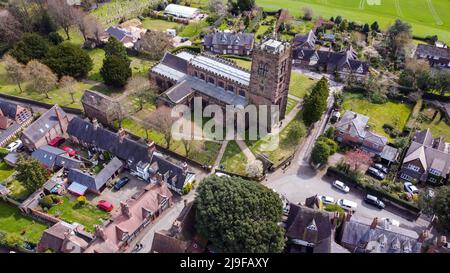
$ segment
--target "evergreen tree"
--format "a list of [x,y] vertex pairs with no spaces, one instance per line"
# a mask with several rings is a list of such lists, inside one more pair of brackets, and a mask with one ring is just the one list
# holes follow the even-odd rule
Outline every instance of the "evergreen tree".
[[130,78],[132,74],[132,71],[130,67],[130,60],[126,59],[119,55],[114,54],[106,57],[101,68],[100,73],[103,78],[105,83],[112,86],[117,87],[123,87],[127,82],[128,78]]
[[371,31],[378,32],[379,32],[379,26],[377,21],[376,21],[372,23],[370,27]]
[[10,53],[16,60],[26,65],[30,60],[35,59],[41,59],[45,57],[48,52],[49,48],[49,42],[45,39],[39,35],[35,33],[28,33],[23,35],[22,39],[16,43]]
[[63,43],[54,47],[48,52],[47,56],[43,62],[49,67],[60,77],[65,75],[77,78],[86,76],[93,66],[93,63],[90,57],[86,52],[76,45],[68,43]]
[[49,172],[41,166],[40,162],[32,157],[26,158],[22,156],[18,160],[16,168],[18,173],[17,172],[16,179],[30,192],[34,192],[38,189],[42,187],[49,177]]
[[104,48],[105,52],[105,57],[107,57],[111,55],[117,55],[122,57],[126,59],[128,59],[128,55],[127,54],[126,49],[123,44],[114,37],[110,37]]

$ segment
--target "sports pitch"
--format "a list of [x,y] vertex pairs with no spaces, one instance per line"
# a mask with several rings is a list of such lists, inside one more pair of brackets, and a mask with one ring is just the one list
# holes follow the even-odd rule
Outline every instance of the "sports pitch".
[[314,12],[314,16],[321,16],[327,19],[333,16],[339,15],[350,20],[370,24],[377,20],[381,28],[385,29],[398,18],[408,22],[413,26],[413,34],[419,36],[434,35],[438,35],[439,39],[450,43],[450,0],[255,0],[258,5],[269,11],[284,8],[288,9],[290,13],[297,16],[302,14],[302,7],[307,6],[311,7]]

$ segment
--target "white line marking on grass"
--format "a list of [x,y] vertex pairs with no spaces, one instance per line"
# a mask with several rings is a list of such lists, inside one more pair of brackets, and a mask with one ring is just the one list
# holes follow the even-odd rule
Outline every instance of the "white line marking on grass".
[[427,4],[432,16],[435,21],[437,25],[443,25],[443,22],[439,16],[433,5],[433,4],[431,0],[427,0]]
[[394,0],[395,7],[397,15],[400,17],[404,17],[403,13],[400,6],[400,1],[398,0]]
[[362,10],[365,8],[365,6],[364,8],[366,0],[360,0],[359,5],[359,9]]

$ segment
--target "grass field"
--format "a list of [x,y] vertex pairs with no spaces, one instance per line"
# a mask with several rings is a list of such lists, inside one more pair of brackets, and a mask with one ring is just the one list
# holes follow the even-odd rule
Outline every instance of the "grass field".
[[295,72],[291,72],[291,77],[289,89],[289,93],[297,97],[302,98],[308,93],[317,82],[318,80],[308,78],[308,77],[303,74]]
[[421,111],[421,115],[422,114],[429,118],[429,120],[425,120],[418,124],[421,129],[431,128],[430,129],[433,135],[433,137],[437,137],[442,136],[444,137],[446,141],[450,141],[450,126],[446,121],[445,116],[442,120],[441,117],[441,112],[438,111],[438,112],[434,119],[433,118],[434,112],[435,114],[436,109],[429,107],[427,107]]
[[64,195],[63,199],[63,203],[51,207],[48,211],[49,214],[58,216],[61,219],[67,222],[71,223],[76,222],[84,225],[87,231],[92,232],[94,231],[94,225],[99,224],[106,220],[110,217],[109,213],[103,211],[88,203],[87,203],[80,207],[77,201],[73,201]]
[[450,42],[450,1],[446,0],[332,0],[285,0],[281,1],[269,0],[256,0],[257,5],[262,6],[265,10],[272,11],[282,8],[287,8],[292,15],[298,16],[302,14],[302,7],[307,6],[311,7],[314,12],[314,16],[321,16],[327,19],[333,16],[339,15],[345,18],[363,23],[370,23],[377,21],[383,29],[392,24],[397,17],[408,22],[413,26],[413,33],[419,36],[423,36],[437,34],[442,41]]
[[409,117],[412,110],[412,107],[406,104],[394,101],[389,101],[382,104],[375,104],[370,102],[364,98],[363,94],[357,93],[344,93],[344,100],[342,106],[343,110],[350,110],[369,117],[368,123],[372,130],[388,138],[389,142],[393,140],[389,135],[384,132],[383,124],[388,123],[394,126],[397,130],[402,131]]
[[165,31],[168,29],[175,29],[184,25],[176,22],[170,22],[165,20],[149,18],[144,18],[146,19],[142,20],[142,26],[147,29],[161,31]]
[[7,234],[13,234],[19,236],[23,241],[27,241],[36,244],[39,240],[43,232],[47,227],[46,225],[35,221],[29,218],[24,217],[20,212],[18,208],[4,202],[0,200],[0,232]]
[[0,164],[0,182],[2,182],[14,173],[15,170],[11,167],[7,165],[4,161],[1,161]]
[[246,173],[247,159],[242,151],[235,141],[229,141],[221,161],[219,165],[223,165],[225,171],[226,171],[242,175],[246,175]]

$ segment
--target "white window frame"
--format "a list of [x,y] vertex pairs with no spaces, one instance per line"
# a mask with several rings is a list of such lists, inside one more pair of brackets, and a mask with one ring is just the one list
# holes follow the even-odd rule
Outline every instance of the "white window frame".
[[408,175],[403,173],[402,173],[400,177],[402,179],[407,181],[411,181],[412,179],[413,178]]
[[408,169],[413,171],[418,172],[420,171],[420,168],[417,166],[413,164],[408,164],[407,167]]

